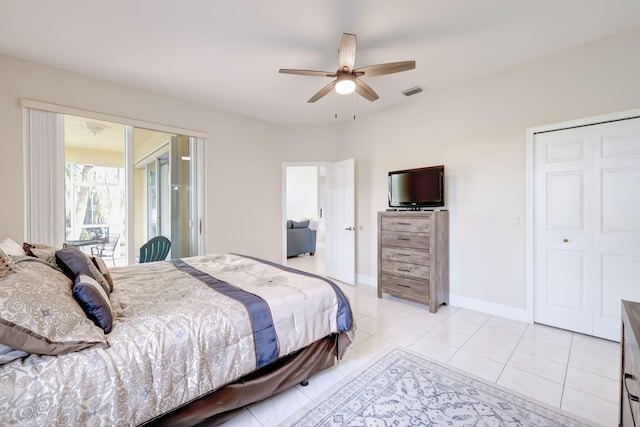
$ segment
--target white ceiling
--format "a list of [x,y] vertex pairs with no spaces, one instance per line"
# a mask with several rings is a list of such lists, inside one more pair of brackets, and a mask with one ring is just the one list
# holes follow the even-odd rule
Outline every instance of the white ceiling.
[[[419,97],[589,42],[640,27],[640,0],[328,0],[316,1],[294,0],[116,0],[108,1],[66,0],[0,0],[0,52],[26,59],[174,96],[275,123],[325,123],[334,121],[334,112],[342,119],[351,118],[354,112],[354,97],[327,95],[315,104],[305,103],[313,94],[329,82],[328,78],[278,74],[279,67],[334,71],[337,67],[337,50],[343,31],[359,36],[355,67],[404,60],[417,60],[416,70],[366,79],[381,98],[372,103],[358,96],[355,101],[355,114],[360,115]],[[425,91],[412,98],[403,97],[401,91],[420,85]]]

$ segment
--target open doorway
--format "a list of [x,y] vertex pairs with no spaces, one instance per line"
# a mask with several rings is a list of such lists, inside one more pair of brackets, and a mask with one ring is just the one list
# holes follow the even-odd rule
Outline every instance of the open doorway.
[[313,162],[311,163],[292,163],[283,165],[283,218],[282,222],[284,227],[283,242],[283,264],[295,268],[316,274],[325,275],[325,168],[326,162]]

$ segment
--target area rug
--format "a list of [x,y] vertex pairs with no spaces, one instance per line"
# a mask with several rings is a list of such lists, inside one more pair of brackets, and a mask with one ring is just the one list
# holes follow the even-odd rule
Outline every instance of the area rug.
[[284,425],[301,427],[308,426],[498,426],[550,427],[555,426],[592,426],[584,420],[579,420],[560,410],[509,392],[497,385],[484,382],[402,350],[394,349],[384,356],[319,399],[315,400],[286,421]]

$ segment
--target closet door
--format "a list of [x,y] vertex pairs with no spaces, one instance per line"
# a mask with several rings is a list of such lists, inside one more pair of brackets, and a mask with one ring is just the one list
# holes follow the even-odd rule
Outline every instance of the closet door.
[[612,340],[619,340],[620,299],[640,300],[640,287],[637,280],[640,269],[640,118],[631,119],[536,134],[534,142],[534,321]]
[[593,162],[593,146],[590,142],[591,128],[577,128],[539,134],[535,136],[534,145],[535,177],[534,185],[535,245],[535,300],[534,309],[535,321],[541,323],[588,334],[592,334],[593,283],[595,279],[591,271],[593,242],[591,231],[594,226],[593,174],[591,170]]
[[594,335],[619,341],[621,299],[640,301],[640,117],[632,120],[627,120],[599,125],[594,130],[594,143],[596,148],[595,169],[599,186],[595,195],[598,209],[597,216],[598,222],[593,234],[595,254],[593,267],[598,279],[595,291],[594,324]]

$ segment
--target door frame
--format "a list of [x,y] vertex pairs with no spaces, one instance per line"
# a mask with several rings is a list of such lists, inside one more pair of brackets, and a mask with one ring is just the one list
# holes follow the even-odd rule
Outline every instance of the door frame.
[[283,265],[287,265],[287,233],[285,225],[288,219],[286,211],[287,197],[286,198],[287,167],[304,166],[315,166],[319,167],[331,164],[331,162],[325,161],[314,161],[309,162],[282,162],[282,182],[281,186],[282,196],[281,214],[282,218],[281,221],[282,263]]
[[536,133],[548,132],[577,127],[593,125],[607,122],[640,117],[640,108],[618,112],[561,122],[528,128],[526,130],[526,219],[526,258],[525,263],[526,297],[526,320],[531,323],[535,322],[534,309],[534,264],[535,235],[534,230],[534,139]]

